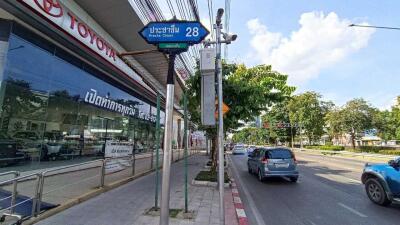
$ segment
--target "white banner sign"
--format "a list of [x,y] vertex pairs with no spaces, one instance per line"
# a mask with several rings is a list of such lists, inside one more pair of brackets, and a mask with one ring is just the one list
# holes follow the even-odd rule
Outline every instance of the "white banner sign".
[[129,167],[131,167],[131,159],[133,148],[133,142],[108,141],[106,142],[105,153],[105,158],[107,159],[106,168],[106,173],[111,173],[123,170]]

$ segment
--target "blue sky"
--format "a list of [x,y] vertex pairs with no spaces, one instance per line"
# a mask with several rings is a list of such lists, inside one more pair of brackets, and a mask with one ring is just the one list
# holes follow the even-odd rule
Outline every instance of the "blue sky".
[[[389,26],[400,26],[398,11],[400,7],[400,1],[394,0],[379,1],[375,0],[354,0],[348,1],[328,0],[255,0],[237,1],[231,0],[231,12],[230,31],[239,34],[238,40],[229,47],[229,59],[238,62],[242,62],[249,66],[265,63],[270,64],[276,69],[289,74],[291,84],[295,84],[298,88],[298,93],[311,90],[321,93],[325,99],[334,101],[339,106],[351,99],[361,97],[367,100],[375,107],[389,109],[394,102],[395,97],[400,94],[399,88],[400,78],[400,31],[357,28],[349,28],[344,24],[351,23],[367,23],[372,25]],[[207,1],[203,0],[199,2],[203,22],[208,21],[208,14]],[[224,1],[213,1],[214,11],[219,7],[223,7]],[[298,33],[293,38],[293,32]],[[302,17],[302,24],[298,23]]]

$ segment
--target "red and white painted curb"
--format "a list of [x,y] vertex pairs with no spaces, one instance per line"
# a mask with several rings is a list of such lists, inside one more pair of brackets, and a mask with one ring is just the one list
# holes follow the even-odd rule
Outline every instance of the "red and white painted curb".
[[234,179],[231,179],[232,184],[231,182],[232,187],[231,189],[235,208],[237,217],[239,222],[239,225],[247,225],[249,224],[248,221],[246,214],[244,210],[243,204],[240,197],[237,187],[237,186]]

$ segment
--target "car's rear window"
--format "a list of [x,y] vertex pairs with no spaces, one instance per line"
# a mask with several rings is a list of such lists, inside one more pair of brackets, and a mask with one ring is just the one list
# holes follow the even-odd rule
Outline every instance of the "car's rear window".
[[270,150],[266,152],[266,154],[267,158],[272,159],[288,159],[292,158],[292,154],[289,150],[285,149],[277,149],[275,150]]

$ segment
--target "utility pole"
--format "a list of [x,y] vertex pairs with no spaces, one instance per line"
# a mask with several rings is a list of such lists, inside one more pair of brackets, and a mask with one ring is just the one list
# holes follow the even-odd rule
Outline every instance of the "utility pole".
[[220,217],[220,224],[225,224],[224,211],[224,151],[223,146],[224,142],[223,125],[223,108],[222,75],[221,48],[221,33],[222,25],[221,21],[224,10],[220,8],[217,13],[216,23],[214,28],[216,29],[216,64],[217,68],[216,68],[218,83],[218,121],[219,119],[218,126],[218,157],[219,161],[218,168],[218,177],[219,197],[219,201],[220,211],[219,209]]
[[[225,33],[221,31],[223,28],[222,23],[222,16],[224,11],[221,7],[217,12],[216,23],[213,27],[216,31],[216,37],[215,41],[208,40],[204,42],[204,46],[209,46],[212,44],[216,44],[216,69],[218,85],[218,148],[218,181],[219,197],[219,201],[220,211],[219,209],[220,217],[220,224],[225,224],[224,211],[224,148],[223,146],[224,142],[223,116],[223,102],[222,73],[221,50],[221,43],[229,44],[237,39],[237,35]],[[221,41],[221,35],[225,39]]]

